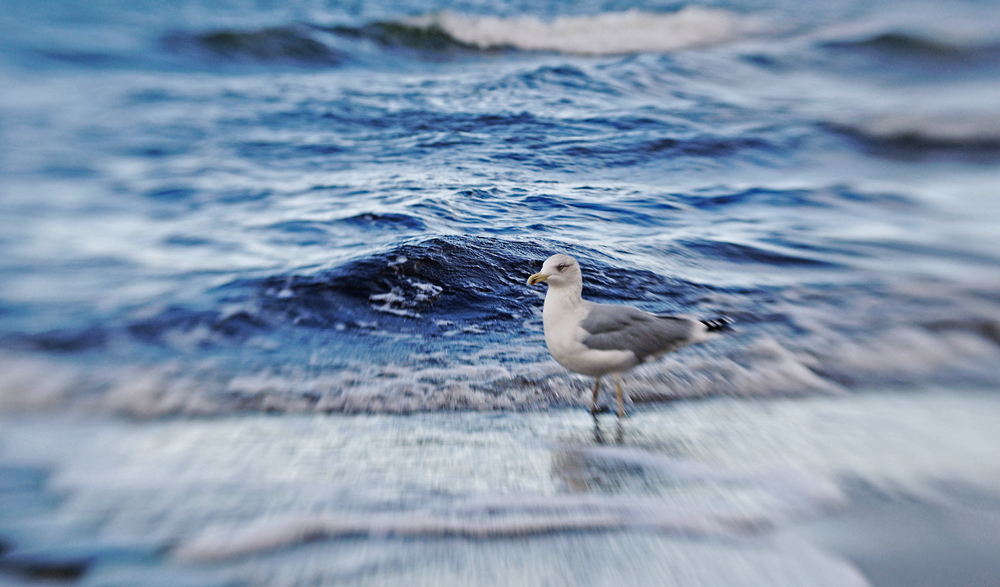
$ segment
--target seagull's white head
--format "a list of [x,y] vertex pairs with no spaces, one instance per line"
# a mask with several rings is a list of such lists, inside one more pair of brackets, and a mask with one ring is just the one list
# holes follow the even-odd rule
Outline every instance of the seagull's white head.
[[545,282],[552,288],[573,287],[578,289],[582,287],[582,273],[579,265],[573,257],[565,254],[556,254],[547,259],[544,263],[540,272],[532,275],[528,278],[527,285],[534,285],[540,282]]

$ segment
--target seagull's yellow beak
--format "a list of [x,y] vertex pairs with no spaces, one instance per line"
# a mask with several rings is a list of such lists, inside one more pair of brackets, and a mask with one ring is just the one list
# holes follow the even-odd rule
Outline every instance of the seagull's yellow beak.
[[534,285],[540,282],[543,282],[547,280],[549,276],[545,274],[541,273],[537,273],[530,276],[527,281],[527,285]]

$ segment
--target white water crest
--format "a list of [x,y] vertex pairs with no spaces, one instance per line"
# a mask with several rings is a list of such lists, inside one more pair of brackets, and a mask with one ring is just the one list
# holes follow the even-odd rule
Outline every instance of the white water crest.
[[548,21],[532,16],[509,18],[486,16],[469,16],[446,11],[413,19],[410,24],[424,28],[438,27],[460,42],[484,49],[506,47],[532,51],[548,51],[586,55],[610,55],[649,52],[666,52],[722,43],[739,37],[741,29],[738,15],[725,10],[688,6],[676,12],[663,14],[632,10],[584,16],[565,16]]

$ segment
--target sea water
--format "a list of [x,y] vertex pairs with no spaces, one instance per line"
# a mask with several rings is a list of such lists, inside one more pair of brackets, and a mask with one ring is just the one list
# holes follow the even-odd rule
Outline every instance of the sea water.
[[[997,455],[1000,398],[994,391],[892,391],[868,389],[857,395],[748,402],[722,398],[636,412],[619,429],[611,419],[595,422],[583,410],[490,414],[481,413],[240,415],[223,418],[140,421],[46,417],[2,421],[0,532],[10,549],[0,561],[0,580],[71,580],[82,585],[709,585],[761,586],[972,585],[971,579],[995,577],[1000,515],[1000,460]],[[895,581],[873,583],[867,578],[895,570],[893,563],[903,571]],[[887,508],[907,506],[903,516]]]
[[[13,557],[56,549],[69,577],[95,584],[152,584],[170,567],[170,580],[294,585],[356,583],[552,584],[816,584],[869,579],[819,546],[808,555],[784,550],[783,530],[853,502],[857,479],[881,495],[883,467],[905,469],[893,488],[924,495],[936,481],[996,489],[996,460],[981,449],[997,409],[988,392],[1000,383],[1000,28],[992,5],[980,2],[583,2],[152,2],[44,0],[3,6],[0,19],[0,452],[13,496],[0,506],[0,539]],[[585,298],[665,313],[734,320],[733,333],[632,371],[625,381],[633,416],[620,427],[584,415],[591,382],[554,364],[543,345],[540,310],[544,289],[524,282],[555,252],[570,252],[582,262]],[[793,412],[780,434],[766,436],[761,420],[772,410]],[[864,447],[885,441],[888,460],[870,467]],[[731,461],[740,445],[757,446],[766,459]],[[811,434],[826,439],[794,454]],[[9,562],[17,581],[34,575]]]

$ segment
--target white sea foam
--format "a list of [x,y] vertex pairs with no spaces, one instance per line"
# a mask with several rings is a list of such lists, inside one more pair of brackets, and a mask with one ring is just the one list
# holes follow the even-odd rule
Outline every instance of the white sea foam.
[[[285,412],[407,413],[425,411],[473,410],[477,411],[545,409],[560,406],[587,406],[591,380],[569,374],[548,358],[543,348],[522,348],[524,363],[501,361],[499,355],[509,359],[517,348],[505,347],[485,350],[458,363],[455,356],[445,357],[446,365],[423,365],[418,357],[409,365],[353,364],[318,374],[307,368],[288,367],[279,372],[271,370],[243,373],[224,381],[214,374],[214,364],[185,370],[176,365],[129,371],[109,385],[102,409],[142,417],[170,414],[209,414],[251,409]],[[721,395],[763,396],[838,392],[840,388],[817,376],[808,366],[811,357],[794,354],[772,339],[763,339],[733,357],[710,354],[672,357],[636,371],[625,381],[632,401],[644,402]]]
[[532,51],[549,51],[587,55],[609,55],[648,52],[666,52],[727,42],[741,35],[745,30],[738,15],[725,10],[688,6],[676,12],[663,14],[633,10],[585,16],[566,16],[547,21],[531,16],[508,18],[485,16],[470,16],[446,12],[415,18],[409,23],[415,26],[440,28],[460,42],[484,49],[506,47]]
[[32,411],[50,409],[66,401],[74,386],[79,384],[81,375],[76,369],[68,366],[54,364],[50,361],[41,358],[0,354],[0,412]]
[[[389,292],[369,295],[369,302],[373,304],[372,308],[378,311],[406,317],[420,317],[419,308],[423,307],[437,299],[443,293],[443,288],[438,285],[422,282],[408,277],[406,281],[406,291],[401,287],[395,287]],[[405,261],[406,257],[399,257]]]
[[838,393],[843,390],[836,384],[821,377],[813,369],[822,362],[815,356],[805,353],[792,351],[772,337],[762,337],[737,353],[716,354],[702,349],[688,349],[681,355],[669,355],[658,362],[641,367],[628,375],[627,384],[629,399],[639,402],[669,401],[673,399],[703,397],[713,395],[753,396],[794,395],[817,393]]

